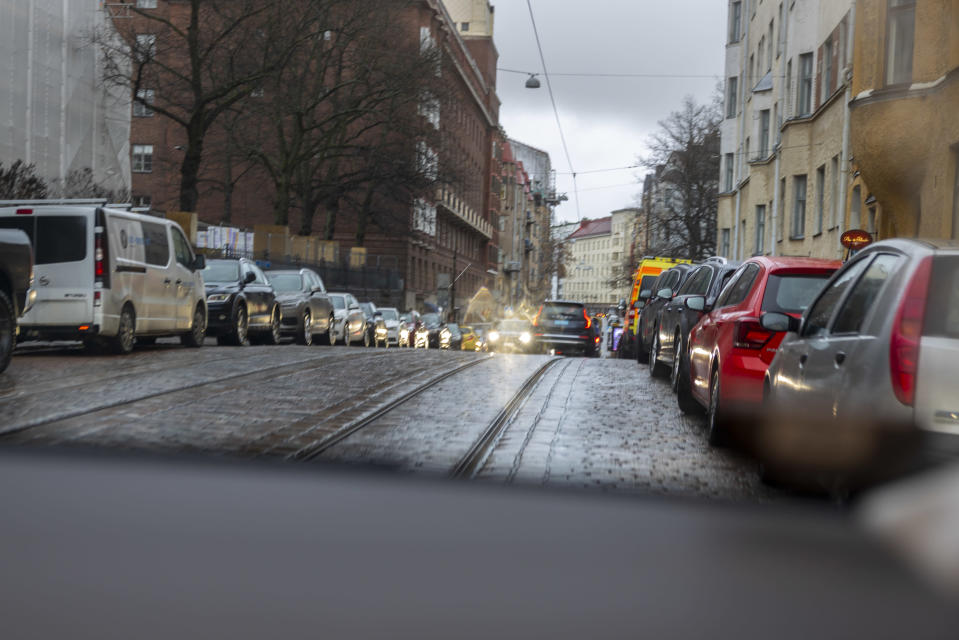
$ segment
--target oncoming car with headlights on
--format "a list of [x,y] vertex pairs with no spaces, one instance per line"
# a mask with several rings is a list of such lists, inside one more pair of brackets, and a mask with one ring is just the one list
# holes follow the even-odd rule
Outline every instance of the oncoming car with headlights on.
[[500,321],[487,335],[488,351],[505,352],[532,353],[534,345],[533,341],[532,326],[528,321],[520,319],[509,319]]

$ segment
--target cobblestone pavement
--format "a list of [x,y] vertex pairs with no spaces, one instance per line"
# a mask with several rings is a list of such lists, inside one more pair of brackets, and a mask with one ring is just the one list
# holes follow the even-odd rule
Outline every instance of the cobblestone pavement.
[[[0,446],[41,445],[105,447],[113,449],[295,459],[401,396],[468,362],[481,362],[444,380],[323,451],[315,460],[384,465],[405,472],[448,473],[529,377],[550,358],[536,356],[412,350],[298,346],[188,349],[162,343],[125,357],[94,356],[72,347],[56,346],[19,350],[9,371],[0,376]],[[752,462],[706,445],[701,419],[682,416],[668,387],[631,361],[562,358],[539,381],[489,452],[477,475],[480,481],[713,497],[734,500],[769,500],[778,496],[760,484]]]

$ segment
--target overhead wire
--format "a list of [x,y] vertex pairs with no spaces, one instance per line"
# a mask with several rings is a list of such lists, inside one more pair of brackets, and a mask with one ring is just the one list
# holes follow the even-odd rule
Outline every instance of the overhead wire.
[[550,77],[546,63],[536,22],[531,0],[527,0],[527,5],[536,42],[551,103],[559,132],[562,145],[570,171],[572,177],[575,203],[577,212],[577,217],[581,217],[580,211],[577,182],[576,180],[577,174],[574,168],[571,159],[553,91],[551,85]]

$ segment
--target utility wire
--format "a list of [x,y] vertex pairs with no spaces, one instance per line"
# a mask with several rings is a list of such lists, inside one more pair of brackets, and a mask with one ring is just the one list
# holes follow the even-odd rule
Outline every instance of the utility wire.
[[577,175],[573,167],[566,140],[563,130],[554,95],[551,85],[550,76],[548,71],[534,14],[531,0],[527,0],[527,5],[538,50],[549,95],[557,124],[562,144],[573,181],[575,203],[577,212],[577,217],[581,218],[576,177]]

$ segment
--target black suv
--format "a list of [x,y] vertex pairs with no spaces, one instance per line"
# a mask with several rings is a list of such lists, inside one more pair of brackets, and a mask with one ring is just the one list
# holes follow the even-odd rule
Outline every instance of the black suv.
[[275,292],[269,280],[262,270],[253,261],[242,259],[219,259],[207,261],[203,274],[207,297],[208,313],[207,335],[216,336],[218,344],[244,345],[249,341],[255,343],[278,344],[281,336],[281,308],[276,299]]
[[545,301],[540,308],[533,322],[534,341],[540,351],[554,350],[558,354],[578,353],[585,356],[594,357],[598,356],[598,335],[593,321],[589,316],[584,304],[579,302],[556,300]]

